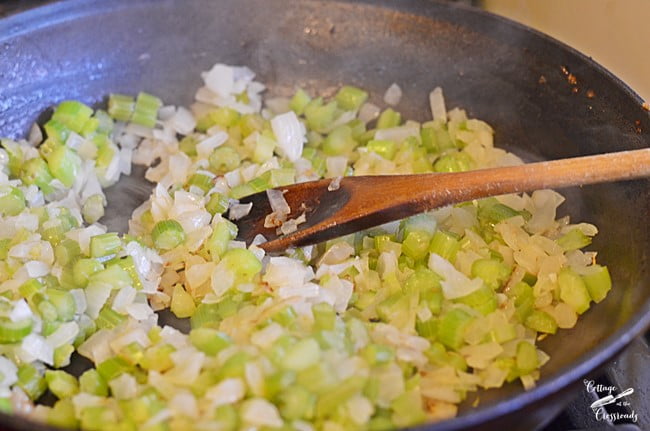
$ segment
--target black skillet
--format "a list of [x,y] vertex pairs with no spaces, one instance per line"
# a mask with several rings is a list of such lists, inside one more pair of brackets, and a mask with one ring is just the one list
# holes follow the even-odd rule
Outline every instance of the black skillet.
[[[159,95],[168,103],[188,105],[200,81],[199,72],[218,62],[250,66],[275,94],[288,94],[298,84],[314,92],[328,93],[342,83],[355,84],[371,90],[377,103],[390,83],[398,82],[405,93],[399,109],[411,118],[427,119],[427,91],[438,85],[444,88],[448,107],[459,106],[496,127],[496,143],[530,160],[566,157],[645,147],[650,143],[650,119],[637,95],[603,68],[565,45],[517,24],[476,10],[418,0],[381,1],[199,0],[72,0],[53,4],[0,20],[0,135],[22,137],[33,121],[46,115],[48,107],[68,97],[99,105],[109,92],[135,93],[143,89]],[[564,330],[540,344],[553,358],[543,369],[538,387],[528,392],[513,384],[498,390],[481,391],[479,408],[463,408],[458,418],[421,429],[531,430],[549,421],[577,391],[583,377],[607,363],[650,324],[650,275],[648,269],[650,238],[647,222],[650,206],[648,180],[568,189],[568,203],[561,209],[576,219],[595,223],[601,230],[591,249],[599,251],[599,259],[610,267],[615,286],[607,299],[587,312],[573,330]],[[109,211],[105,221],[110,228],[124,230],[130,211],[148,195],[148,185],[134,174],[109,191]],[[0,414],[0,426],[7,430],[45,430],[51,428]]]

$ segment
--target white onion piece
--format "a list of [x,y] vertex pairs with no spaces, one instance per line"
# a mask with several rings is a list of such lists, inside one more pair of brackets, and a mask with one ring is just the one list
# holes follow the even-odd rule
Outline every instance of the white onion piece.
[[441,120],[446,123],[447,121],[447,113],[443,93],[441,87],[436,87],[429,95],[429,99],[431,111],[434,120]]
[[301,156],[306,138],[306,131],[304,126],[298,119],[295,112],[291,111],[274,117],[271,121],[272,129],[277,139],[278,146],[290,161],[295,161]]
[[402,91],[400,87],[395,83],[394,83],[389,86],[384,95],[383,99],[386,104],[393,106],[397,105],[401,101],[402,95]]

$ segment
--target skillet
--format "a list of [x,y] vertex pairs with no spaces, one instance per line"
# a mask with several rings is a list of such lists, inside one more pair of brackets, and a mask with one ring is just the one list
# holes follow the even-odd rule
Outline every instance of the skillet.
[[[110,92],[136,93],[141,90],[155,93],[168,103],[188,105],[200,83],[199,72],[218,62],[247,65],[257,72],[260,81],[270,84],[270,93],[287,96],[297,84],[314,93],[329,94],[342,83],[363,86],[373,94],[376,103],[390,83],[397,81],[405,93],[398,110],[421,121],[428,117],[427,94],[436,85],[444,88],[448,107],[464,107],[470,116],[483,119],[495,127],[497,144],[531,161],[647,147],[650,143],[650,118],[638,96],[622,82],[585,56],[546,36],[496,16],[460,6],[416,0],[335,1],[319,0],[130,0],[74,0],[58,2],[0,20],[0,136],[22,137],[33,121],[48,117],[48,107],[70,97],[99,106]],[[551,420],[575,394],[582,378],[610,361],[650,324],[650,275],[648,269],[650,238],[647,223],[650,206],[648,180],[566,190],[567,202],[560,209],[576,219],[594,223],[601,229],[591,249],[599,251],[599,260],[610,267],[614,286],[607,299],[586,312],[573,330],[564,330],[539,344],[551,357],[536,388],[526,393],[516,384],[482,393],[479,408],[464,407],[456,419],[420,428],[433,430],[490,429],[532,430]],[[108,191],[109,207],[103,222],[111,229],[125,231],[130,212],[149,194],[149,186],[138,171]],[[0,414],[0,427],[9,430],[48,430],[52,428]],[[568,79],[569,72],[578,82]]]

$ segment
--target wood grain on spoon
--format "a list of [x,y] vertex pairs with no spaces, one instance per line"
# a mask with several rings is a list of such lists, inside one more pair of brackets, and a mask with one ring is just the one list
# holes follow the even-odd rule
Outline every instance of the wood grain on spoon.
[[484,169],[458,173],[443,173],[408,175],[389,175],[346,177],[342,179],[338,190],[328,191],[332,178],[280,187],[292,211],[289,218],[297,217],[304,212],[307,219],[306,223],[300,224],[297,231],[284,236],[277,236],[274,228],[264,228],[264,219],[272,211],[265,191],[241,199],[242,203],[254,202],[250,214],[236,222],[239,228],[239,238],[249,243],[257,234],[261,234],[269,241],[259,245],[268,252],[277,252],[293,246],[302,246],[320,242],[447,205],[482,198],[511,193],[526,192],[542,189],[575,186],[641,178],[650,176],[650,148],[637,150],[527,164],[518,166]]

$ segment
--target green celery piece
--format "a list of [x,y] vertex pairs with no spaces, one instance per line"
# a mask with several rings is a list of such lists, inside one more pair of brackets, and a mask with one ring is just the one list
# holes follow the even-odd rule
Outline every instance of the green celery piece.
[[373,343],[367,345],[359,352],[361,357],[362,357],[371,365],[377,365],[386,364],[394,360],[395,356],[395,351],[391,346],[387,346],[378,344],[371,344]]
[[430,243],[433,236],[431,233],[423,231],[412,231],[406,235],[402,244],[402,250],[405,255],[410,257],[416,261],[422,260],[428,256]]
[[37,400],[47,389],[47,383],[43,374],[31,364],[26,363],[19,366],[17,373],[18,380],[16,384],[19,387],[25,392],[32,401]]
[[246,183],[238,185],[234,187],[230,190],[230,197],[238,200],[244,197],[254,194],[258,192],[259,185],[251,184],[251,182]]
[[591,298],[597,303],[601,302],[606,296],[612,286],[611,278],[607,267],[599,265],[592,265],[587,273],[582,275],[582,279],[588,291]]
[[316,395],[304,388],[296,385],[297,386],[291,386],[278,395],[279,405],[279,410],[282,416],[283,417],[289,420],[306,419],[308,420],[314,417],[317,399]]
[[65,144],[71,131],[66,125],[56,119],[52,118],[42,126],[47,137],[47,141],[58,144]]
[[399,292],[391,295],[377,305],[376,310],[378,315],[382,320],[403,330],[410,330],[415,322],[415,309],[413,305],[417,304],[419,299],[419,295],[417,291],[406,294]]
[[323,132],[327,130],[334,121],[337,111],[337,102],[331,102],[325,105],[320,105],[317,103],[318,99],[314,99],[305,108],[304,114],[309,128],[317,132]]
[[78,101],[68,100],[60,103],[55,109],[51,119],[59,122],[72,131],[76,133],[81,133],[82,129],[93,113],[92,108]]
[[368,96],[367,92],[359,88],[351,86],[343,86],[338,92],[335,97],[337,103],[340,108],[346,111],[358,111],[363,104],[367,100]]
[[419,391],[415,390],[411,390],[400,395],[390,404],[393,411],[392,418],[392,423],[399,428],[413,426],[426,422],[427,416],[422,407],[421,397]]
[[132,115],[135,107],[135,101],[133,97],[125,95],[119,94],[110,94],[108,102],[108,114],[114,119],[119,121],[126,122],[130,121]]
[[196,130],[200,132],[205,132],[213,126],[219,126],[223,128],[228,128],[236,124],[240,118],[240,114],[232,108],[224,107],[220,107],[210,111],[202,117],[197,120]]
[[524,325],[529,328],[539,332],[551,334],[555,334],[557,331],[557,324],[554,318],[549,314],[543,311],[539,310],[534,310],[526,317]]
[[306,107],[309,103],[311,101],[311,97],[302,89],[299,87],[290,101],[289,106],[291,110],[295,112],[299,116],[303,114]]
[[179,150],[191,157],[196,157],[197,155],[196,147],[199,141],[199,136],[192,134],[184,137],[180,140],[179,145]]
[[265,130],[270,130],[270,125],[268,121],[264,119],[261,115],[256,113],[257,114],[246,114],[241,116],[237,124],[239,125],[241,133],[244,138],[249,136],[253,133],[256,132],[260,133]]
[[83,409],[81,413],[80,423],[82,429],[90,431],[100,431],[108,429],[116,429],[118,419],[116,414],[109,406],[88,406]]
[[126,372],[130,372],[132,370],[132,366],[127,362],[123,359],[118,357],[112,357],[100,363],[96,367],[97,371],[102,378],[107,382],[117,377]]
[[226,334],[215,329],[204,327],[199,327],[191,330],[189,336],[191,342],[196,348],[210,356],[215,356],[223,349],[233,344],[232,339]]
[[228,204],[229,204],[227,196],[221,193],[214,193],[210,195],[210,196],[205,206],[207,211],[213,216],[216,214],[222,214],[226,212],[228,208]]
[[103,217],[105,212],[104,210],[105,202],[104,197],[100,194],[94,194],[86,199],[82,207],[82,215],[84,220],[87,224],[91,224],[96,222]]
[[175,348],[169,344],[163,344],[161,345],[157,345],[150,347],[146,350],[143,358],[139,365],[144,369],[149,371],[154,370],[159,372],[163,372],[173,367],[174,363],[171,359],[171,355],[175,350]]
[[[113,259],[107,263],[108,266],[117,265],[128,274],[132,282],[132,286],[139,291],[142,287],[142,282],[135,266],[135,263],[132,256],[124,256],[122,257]],[[125,243],[131,242],[128,239],[124,238]]]
[[150,94],[141,91],[137,96],[133,113],[130,120],[131,122],[142,125],[146,127],[153,128],[156,123],[158,110],[162,105],[162,101],[158,98]]
[[100,125],[100,121],[98,118],[92,117],[87,120],[84,124],[82,128],[79,133],[84,137],[90,137],[94,135],[97,131]]
[[375,140],[373,139],[368,142],[366,146],[367,149],[379,155],[385,159],[390,160],[394,158],[397,151],[397,145],[394,141],[386,140]]
[[23,319],[15,322],[5,317],[0,317],[0,344],[11,344],[20,342],[24,338],[32,332],[34,321],[30,318]]
[[112,329],[118,326],[127,320],[128,316],[122,314],[114,310],[109,306],[105,306],[100,310],[98,318],[95,321],[99,329]]
[[11,139],[0,139],[0,145],[4,148],[7,153],[9,159],[7,164],[9,171],[10,176],[14,178],[18,177],[22,177],[21,171],[23,170],[24,154],[21,145]]
[[62,370],[47,370],[45,373],[45,378],[49,389],[57,398],[62,399],[69,398],[78,393],[79,391],[79,385],[77,379],[73,376]]
[[573,271],[569,269],[562,269],[558,275],[558,283],[560,291],[560,297],[563,302],[565,302],[579,314],[584,313],[589,308],[591,299],[589,292],[585,283],[581,277]]
[[480,222],[492,226],[500,222],[519,215],[523,216],[525,219],[529,219],[531,215],[526,211],[518,211],[506,205],[499,202],[494,198],[487,198],[479,201],[477,216]]
[[55,189],[50,185],[54,178],[45,160],[39,157],[30,159],[23,164],[20,175],[20,179],[27,185],[37,185],[45,195],[51,194]]
[[235,275],[235,284],[252,282],[254,276],[260,272],[262,268],[262,264],[255,254],[246,249],[236,248],[227,251],[222,257],[220,264],[224,264],[226,268],[233,272]]
[[[297,315],[293,307],[289,306],[286,306],[279,311],[274,313],[271,319],[287,329],[295,322]],[[312,307],[312,314],[314,314],[314,319],[316,320],[315,312],[313,310],[313,305]]]
[[48,288],[46,291],[46,295],[50,303],[56,308],[58,319],[65,322],[68,321],[73,320],[76,312],[76,303],[72,294],[64,290],[53,288]]
[[21,190],[16,187],[6,185],[2,185],[0,188],[0,215],[5,216],[14,216],[19,214],[26,208],[24,195]]
[[112,118],[106,111],[102,110],[96,110],[93,118],[97,119],[98,123],[97,127],[95,131],[96,133],[104,135],[110,135],[112,132],[114,127],[114,123]]
[[334,330],[336,322],[336,313],[332,306],[328,303],[322,302],[312,306],[312,313],[314,317],[314,327],[319,330]]
[[304,338],[288,348],[282,362],[283,367],[288,370],[299,372],[306,369],[315,364],[318,363],[321,357],[321,351],[318,342],[312,338]]
[[144,349],[139,343],[135,341],[121,348],[117,354],[118,357],[124,360],[129,364],[133,366],[137,365],[141,362],[144,357]]
[[423,321],[418,318],[416,321],[415,327],[416,331],[421,337],[433,340],[437,337],[438,327],[438,320],[434,318],[431,318],[425,321]]
[[104,397],[108,396],[108,386],[105,379],[102,377],[96,369],[89,369],[84,372],[79,378],[80,392],[88,393],[94,395]]
[[171,302],[170,309],[174,315],[179,318],[184,318],[189,317],[193,314],[196,309],[196,306],[192,297],[183,287],[181,284],[176,284],[173,289]]
[[210,169],[215,175],[222,175],[239,167],[241,160],[239,153],[233,148],[227,145],[226,145],[215,148],[208,158]]
[[441,343],[454,350],[460,348],[464,341],[464,333],[470,323],[474,318],[466,312],[460,309],[456,308],[448,311],[440,318],[438,329],[438,338]]
[[159,221],[154,227],[151,234],[153,242],[156,248],[162,250],[171,250],[184,242],[186,238],[186,235],[184,230],[180,223],[175,220],[167,220]]
[[263,163],[271,159],[273,156],[274,149],[276,148],[276,142],[271,138],[263,134],[259,134],[257,138],[256,144],[254,149],[252,157],[252,161],[256,163]]
[[460,248],[460,243],[456,236],[453,233],[440,230],[437,230],[433,236],[429,248],[429,252],[438,254],[445,259],[453,263],[455,261],[456,255]]
[[110,232],[108,233],[102,234],[91,237],[90,242],[90,255],[94,258],[103,257],[116,254],[122,248],[122,242],[117,233]]
[[48,425],[67,429],[77,429],[79,425],[78,419],[76,419],[74,407],[72,399],[61,399],[56,402],[53,407],[48,413],[46,418],[46,422]]
[[322,143],[322,151],[327,155],[332,156],[345,155],[347,156],[351,154],[359,143],[352,137],[352,130],[348,125],[343,125],[337,127],[329,133]]
[[65,238],[55,246],[54,253],[58,264],[64,267],[68,265],[76,263],[81,254],[81,250],[78,242],[68,238]]
[[500,289],[508,279],[513,269],[509,267],[502,262],[496,259],[487,259],[477,259],[472,265],[471,270],[471,274],[473,278],[477,277],[483,280],[485,284],[494,290]]
[[71,354],[75,351],[73,344],[65,344],[58,347],[54,350],[53,358],[54,368],[61,368],[70,365]]
[[362,391],[368,379],[359,375],[353,376],[339,383],[328,392],[321,394],[316,405],[316,417],[320,418],[324,418],[332,415],[339,406],[355,395]]
[[[82,288],[87,286],[90,278],[92,275],[104,269],[104,266],[97,259],[91,258],[84,258],[78,260],[74,263],[73,270],[73,277],[75,284]],[[78,244],[75,241],[74,244]]]
[[401,113],[394,111],[391,107],[382,112],[377,120],[377,126],[376,124],[377,129],[383,129],[395,127],[400,125],[401,121]]
[[456,299],[455,302],[464,304],[480,312],[481,314],[486,315],[497,309],[497,298],[496,294],[492,288],[488,286],[482,286],[482,287],[467,295]]
[[580,249],[592,243],[592,238],[586,235],[579,229],[576,228],[571,230],[559,238],[557,240],[558,245],[565,251],[575,250]]
[[223,256],[227,249],[228,243],[236,237],[237,233],[237,226],[228,220],[222,219],[213,228],[213,233],[207,242],[206,247],[214,260]]
[[244,377],[245,373],[245,366],[247,362],[251,359],[251,355],[243,351],[239,351],[231,356],[222,366],[219,370],[218,374],[221,379],[230,378],[240,378]]
[[435,172],[461,172],[471,170],[474,166],[474,162],[469,154],[462,152],[454,152],[443,155],[435,162],[433,167]]
[[526,375],[536,370],[539,366],[537,351],[534,345],[526,341],[522,341],[517,344],[516,357],[516,366],[521,376],[522,375]]

